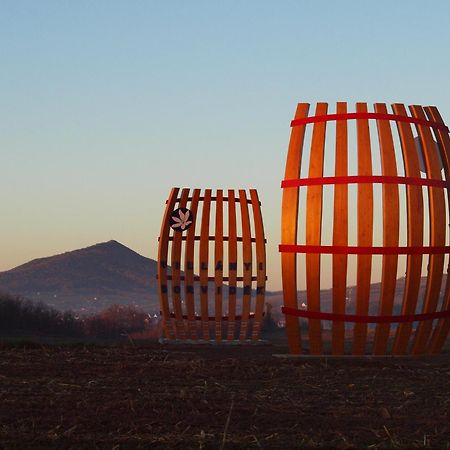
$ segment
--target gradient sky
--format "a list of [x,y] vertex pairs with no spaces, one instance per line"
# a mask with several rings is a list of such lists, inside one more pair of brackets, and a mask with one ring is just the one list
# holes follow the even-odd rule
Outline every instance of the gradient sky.
[[146,256],[156,258],[160,222],[166,197],[172,186],[225,188],[257,188],[262,202],[268,245],[268,289],[281,288],[278,252],[282,180],[291,121],[298,101],[348,101],[350,111],[357,101],[437,105],[446,121],[450,123],[450,1],[279,1],[41,1],[0,0],[0,205],[0,270],[6,270],[32,259],[115,239]]

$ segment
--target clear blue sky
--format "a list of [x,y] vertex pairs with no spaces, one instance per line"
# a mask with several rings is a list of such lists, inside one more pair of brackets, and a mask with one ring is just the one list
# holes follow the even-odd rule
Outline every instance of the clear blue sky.
[[34,258],[50,255],[114,238],[144,255],[156,258],[158,233],[165,199],[172,186],[227,188],[256,187],[261,197],[268,241],[269,289],[281,288],[278,250],[282,180],[291,119],[298,101],[349,101],[352,110],[355,101],[437,105],[446,121],[450,123],[450,3],[446,1],[216,1],[1,1],[0,6],[0,205],[0,270],[8,269]]

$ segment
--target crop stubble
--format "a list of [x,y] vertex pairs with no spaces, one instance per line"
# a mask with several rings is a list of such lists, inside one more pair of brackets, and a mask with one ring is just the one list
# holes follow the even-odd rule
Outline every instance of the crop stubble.
[[296,447],[353,448],[449,448],[449,355],[419,358],[356,359],[278,359],[271,355],[281,351],[274,346],[228,347],[206,346],[164,346],[153,344],[144,346],[90,346],[68,347],[45,346],[3,347],[0,351],[0,443],[5,448],[181,448],[292,448]]

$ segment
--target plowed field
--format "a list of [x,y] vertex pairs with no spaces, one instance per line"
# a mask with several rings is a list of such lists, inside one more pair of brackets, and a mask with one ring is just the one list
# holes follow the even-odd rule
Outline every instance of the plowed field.
[[290,359],[276,358],[273,354],[286,353],[286,349],[273,346],[209,346],[163,345],[155,343],[143,346],[3,346],[0,350],[0,443],[3,448],[38,449],[60,448],[65,449],[99,448],[105,449],[154,448],[204,449],[261,448],[268,449],[307,448],[449,448],[450,432],[449,404],[450,356],[411,358],[310,358]]

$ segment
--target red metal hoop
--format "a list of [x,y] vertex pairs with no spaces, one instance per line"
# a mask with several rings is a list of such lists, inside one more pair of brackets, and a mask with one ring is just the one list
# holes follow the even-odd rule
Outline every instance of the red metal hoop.
[[450,310],[440,311],[431,313],[417,314],[399,315],[385,316],[387,315],[373,316],[356,315],[346,314],[338,314],[315,311],[308,311],[286,307],[282,307],[282,312],[286,315],[314,319],[346,322],[369,323],[399,323],[431,320],[450,316]]
[[333,246],[311,245],[299,245],[279,244],[279,253],[295,253],[318,254],[345,254],[368,255],[404,255],[442,254],[450,253],[450,246],[438,246],[406,247],[399,246],[397,247],[379,247],[375,246],[371,247],[359,246]]
[[448,134],[449,130],[448,127],[444,124],[412,117],[393,114],[373,113],[369,112],[365,113],[360,112],[358,113],[332,114],[314,116],[291,120],[291,127],[293,127],[305,124],[339,120],[360,119],[370,119],[387,120],[391,121],[413,123],[413,124],[422,125],[445,130]]
[[325,177],[304,178],[283,180],[281,183],[281,188],[321,185],[329,185],[352,184],[369,183],[392,184],[398,184],[422,186],[428,186],[446,188],[450,188],[450,182],[443,180],[425,178],[394,176],[331,176]]

